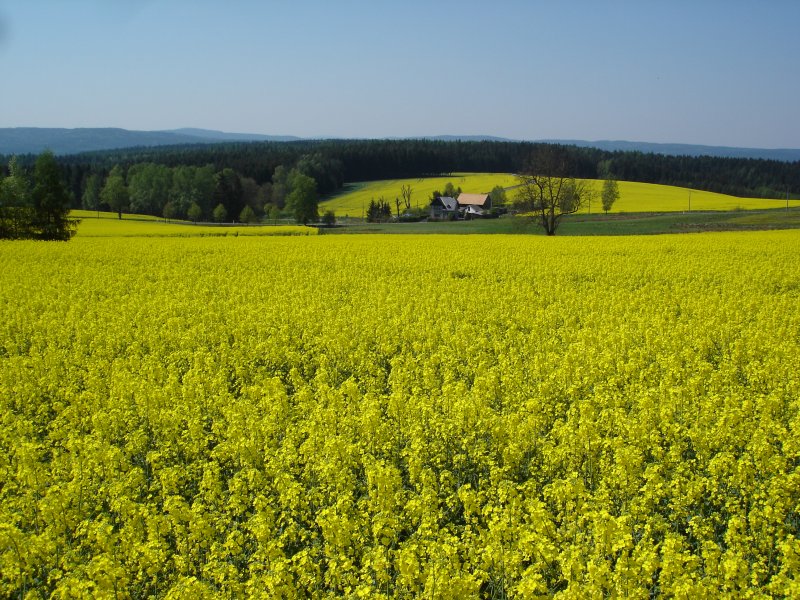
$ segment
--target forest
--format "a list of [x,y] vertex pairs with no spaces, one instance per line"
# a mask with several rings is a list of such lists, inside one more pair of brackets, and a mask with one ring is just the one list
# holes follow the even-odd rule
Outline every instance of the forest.
[[[458,172],[522,173],[548,145],[539,143],[480,141],[386,140],[320,140],[289,142],[249,142],[120,149],[55,157],[63,173],[73,208],[95,208],[85,202],[98,194],[112,172],[130,187],[130,211],[164,216],[164,211],[185,218],[193,202],[201,208],[199,218],[212,219],[214,208],[222,205],[227,217],[235,219],[249,205],[258,218],[274,209],[284,209],[290,180],[298,173],[315,180],[317,194],[323,198],[339,190],[347,182],[443,175]],[[758,159],[677,156],[562,146],[570,160],[571,176],[582,178],[602,178],[610,176],[620,180],[681,186],[745,197],[800,197],[800,163]],[[188,188],[208,190],[196,203],[185,194],[173,191]],[[19,167],[31,169],[36,159],[35,155],[17,156]],[[0,175],[8,175],[9,157],[0,157]]]

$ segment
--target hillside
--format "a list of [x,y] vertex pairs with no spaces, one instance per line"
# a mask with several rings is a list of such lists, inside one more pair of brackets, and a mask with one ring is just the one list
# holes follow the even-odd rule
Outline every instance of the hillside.
[[496,184],[505,187],[514,186],[516,181],[513,175],[507,174],[479,173],[457,173],[448,176],[386,180],[345,184],[344,192],[336,195],[320,203],[320,211],[333,210],[337,216],[361,217],[372,199],[377,201],[382,198],[391,204],[393,211],[395,197],[401,197],[400,188],[404,185],[410,185],[412,189],[412,208],[426,207],[434,190],[442,191],[448,182],[452,182],[455,187],[460,187],[464,193],[489,193]]
[[[0,155],[21,154],[36,154],[48,148],[60,155],[125,148],[165,146],[227,142],[278,142],[299,141],[304,138],[287,135],[268,135],[248,133],[235,133],[196,128],[180,128],[171,130],[140,131],[117,128],[56,128],[16,127],[12,128],[0,128]],[[800,149],[770,149],[681,144],[652,143],[631,141],[546,139],[542,140],[526,140],[541,143],[550,143],[597,149],[609,152],[636,152],[675,156],[764,159],[786,162],[800,161]],[[408,138],[390,138],[394,140],[421,140],[443,142],[484,142],[519,143],[519,140],[491,136],[473,135],[436,135]]]
[[[320,203],[320,211],[333,210],[337,216],[360,217],[372,198],[376,200],[382,197],[394,208],[394,198],[400,196],[401,185],[411,185],[413,191],[412,206],[427,206],[431,193],[435,190],[442,190],[448,181],[468,193],[487,193],[497,184],[510,189],[518,183],[512,174],[491,174],[457,173],[451,176],[388,180],[347,184],[346,191]],[[612,214],[657,212],[753,210],[786,207],[786,200],[780,199],[743,198],[728,195],[665,185],[619,181],[620,199],[613,205]],[[583,212],[600,212],[599,199]],[[790,206],[797,206],[800,202],[791,199]],[[512,188],[507,191],[510,200],[514,193]],[[600,182],[595,180],[599,192]]]
[[722,158],[739,158],[773,160],[785,162],[800,161],[800,149],[771,149],[683,144],[601,140],[597,141],[551,139],[549,140],[537,140],[541,142],[598,149],[613,152],[637,152],[657,154],[672,156],[689,156],[693,157],[706,156]]
[[287,141],[299,139],[289,136],[273,136],[253,134],[241,134],[190,128],[165,131],[134,131],[117,128],[79,128],[73,129],[57,128],[16,127],[18,128],[0,128],[0,154],[37,154],[48,148],[58,155],[124,148],[216,143],[227,141]]

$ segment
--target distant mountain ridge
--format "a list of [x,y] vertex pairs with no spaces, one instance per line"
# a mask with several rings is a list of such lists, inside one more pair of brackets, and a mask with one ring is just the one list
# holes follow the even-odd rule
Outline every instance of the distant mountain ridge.
[[420,139],[439,141],[483,141],[547,143],[600,149],[607,151],[637,152],[679,156],[706,156],[728,158],[744,158],[774,160],[786,162],[800,161],[800,149],[771,149],[668,143],[636,142],[620,140],[602,140],[594,141],[567,139],[553,139],[519,140],[492,136],[470,135],[466,136],[450,135],[440,135],[436,136],[427,136]]
[[596,141],[547,139],[537,141],[557,144],[596,148],[608,151],[636,151],[646,153],[661,154],[679,156],[702,156],[761,159],[791,162],[800,161],[800,149],[769,149],[685,144],[638,142],[603,140]]
[[[207,144],[230,142],[288,142],[309,139],[295,136],[235,133],[195,128],[184,128],[160,131],[140,131],[117,128],[52,128],[19,127],[15,128],[0,128],[0,155],[23,154],[37,154],[48,148],[56,154],[74,154],[92,151],[172,145]],[[764,159],[788,162],[800,161],[800,149],[768,149],[603,140],[595,141],[556,139],[529,140],[530,141],[596,148],[608,151],[634,151],[656,154]],[[421,139],[438,141],[489,142],[516,142],[523,141],[487,135],[436,135],[438,136],[396,137],[390,139]]]
[[293,136],[278,136],[251,134],[230,133],[210,130],[188,128],[163,131],[137,131],[118,128],[46,128],[21,127],[17,128],[0,128],[0,154],[37,154],[49,148],[56,154],[75,154],[84,152],[125,148],[141,146],[146,147],[170,145],[198,144],[228,142],[273,141],[292,141],[301,139]]

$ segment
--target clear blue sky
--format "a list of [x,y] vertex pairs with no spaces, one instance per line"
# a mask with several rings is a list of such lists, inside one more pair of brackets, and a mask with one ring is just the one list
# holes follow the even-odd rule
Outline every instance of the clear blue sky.
[[263,1],[143,0],[0,0],[0,127],[120,127],[131,129],[211,128],[228,131],[322,137],[374,137],[480,133],[520,139],[608,139],[763,147],[800,147],[800,0],[528,1],[432,1],[267,0]]

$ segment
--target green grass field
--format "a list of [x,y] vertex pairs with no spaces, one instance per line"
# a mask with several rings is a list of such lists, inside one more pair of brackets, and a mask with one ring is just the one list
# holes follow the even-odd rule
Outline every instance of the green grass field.
[[[565,217],[558,231],[557,236],[584,236],[643,235],[716,231],[740,231],[800,228],[800,209],[793,208],[788,211],[776,209],[761,211],[701,211],[652,213],[582,214]],[[542,228],[533,220],[523,217],[504,216],[498,219],[482,219],[469,221],[402,223],[354,223],[332,229],[321,229],[320,234],[351,234],[374,233],[399,234],[510,234],[544,235]]]
[[[410,184],[413,190],[412,206],[427,207],[431,193],[435,190],[442,190],[448,181],[468,193],[488,193],[496,184],[508,188],[517,185],[517,179],[511,174],[467,174],[461,173],[450,176],[425,178],[389,180],[348,184],[344,192],[320,203],[320,211],[333,210],[338,218],[346,216],[360,218],[371,200],[382,197],[394,207],[394,198],[399,197],[401,185]],[[611,214],[641,212],[726,211],[784,208],[787,201],[780,199],[741,198],[728,195],[671,186],[621,181],[619,185],[620,197],[613,207]],[[599,197],[582,212],[602,213]],[[594,184],[599,194],[602,182],[595,180]],[[790,206],[800,206],[800,200],[790,200]],[[512,188],[507,193],[510,199],[515,192]]]

